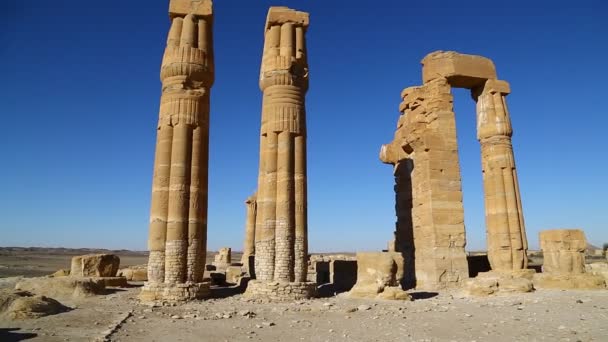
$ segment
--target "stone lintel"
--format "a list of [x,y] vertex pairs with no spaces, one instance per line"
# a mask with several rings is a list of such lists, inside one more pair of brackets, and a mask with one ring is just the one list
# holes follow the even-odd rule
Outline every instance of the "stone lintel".
[[170,0],[169,9],[169,14],[171,18],[179,16],[184,16],[188,14],[193,14],[197,16],[206,17],[211,17],[213,13],[212,6],[212,0]]
[[484,91],[493,93],[510,94],[510,86],[508,82],[501,80],[492,79],[488,79],[485,83],[484,87]]
[[421,62],[423,66],[423,82],[426,83],[434,79],[442,77],[446,78],[452,87],[472,89],[483,85],[486,80],[497,78],[496,70],[493,62],[489,59],[485,57],[474,55],[463,54],[452,51],[435,51],[425,56]]
[[307,28],[309,24],[309,15],[308,13],[295,10],[282,6],[271,6],[268,12],[265,29],[269,29],[272,25],[281,25],[285,23],[292,23],[297,26],[301,26]]

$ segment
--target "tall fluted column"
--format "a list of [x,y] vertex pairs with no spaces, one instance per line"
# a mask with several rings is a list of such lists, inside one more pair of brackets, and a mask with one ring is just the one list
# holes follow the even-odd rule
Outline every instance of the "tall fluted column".
[[246,220],[245,237],[242,260],[241,261],[244,265],[248,264],[249,257],[255,254],[255,233],[256,213],[257,209],[256,196],[255,192],[252,196],[248,197],[245,202],[247,211],[246,212]]
[[210,89],[213,83],[212,18],[212,4],[210,0],[195,2],[183,0],[171,0],[169,9],[171,24],[161,69],[162,92],[158,126],[151,206],[149,246],[150,252],[148,267],[149,280],[142,290],[141,299],[146,300],[181,300],[203,297],[208,290],[208,284],[202,284],[206,252],[206,239],[208,171],[209,111]]
[[[305,44],[305,33],[308,26],[308,14],[283,7],[270,7],[266,24],[264,49],[260,75],[260,87],[263,92],[263,101],[260,148],[260,171],[258,189],[258,206],[255,231],[255,271],[257,281],[250,283],[247,290],[248,294],[256,294],[258,287],[268,282],[277,281],[290,288],[306,281],[307,264],[306,175],[306,152],[305,95],[308,88],[308,69]],[[290,293],[297,298],[310,296],[308,288],[314,288],[307,283],[301,286],[305,289],[282,291],[275,288],[269,291]],[[259,290],[262,294],[268,291]]]
[[481,87],[473,90],[473,95],[477,102],[477,135],[481,145],[482,161],[488,246],[488,257],[493,270],[504,271],[527,269],[527,242],[518,183],[511,140],[512,128],[505,98],[510,92],[509,84],[504,81],[489,79]]

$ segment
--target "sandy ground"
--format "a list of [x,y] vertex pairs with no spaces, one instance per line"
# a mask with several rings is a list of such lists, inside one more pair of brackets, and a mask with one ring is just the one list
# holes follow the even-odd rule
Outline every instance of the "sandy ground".
[[[467,298],[456,292],[435,293],[413,292],[414,302],[404,302],[357,300],[339,296],[287,303],[270,303],[245,300],[236,288],[213,288],[214,298],[175,306],[151,306],[138,303],[139,283],[130,288],[126,289],[111,289],[108,294],[84,299],[68,298],[55,298],[72,309],[68,312],[32,320],[11,321],[0,317],[0,341],[240,341],[512,341],[608,341],[608,290],[592,291],[560,291],[538,290],[534,293],[484,298]],[[82,251],[9,250],[0,248],[0,288],[13,288],[17,278],[5,278],[10,275],[35,276],[49,274],[60,268],[68,268],[73,255],[87,254]],[[146,255],[126,251],[121,256],[121,266],[146,263]],[[240,254],[234,252],[232,260],[240,260]],[[215,253],[209,253],[207,259],[210,264]]]
[[71,264],[71,257],[79,255],[101,253],[110,253],[118,255],[121,260],[121,267],[133,265],[147,264],[147,253],[143,252],[121,251],[113,251],[94,249],[74,249],[52,248],[22,248],[0,247],[0,278],[16,276],[34,277],[48,275],[53,273],[59,269],[69,269]]
[[[540,290],[533,293],[485,298],[466,298],[454,293],[413,293],[415,300],[411,302],[378,301],[349,299],[341,296],[288,303],[268,303],[247,301],[239,294],[226,298],[198,301],[176,306],[152,306],[140,304],[136,299],[140,288],[134,287],[109,294],[86,299],[57,298],[63,303],[74,309],[68,312],[33,320],[13,321],[0,320],[0,341],[18,341],[24,339],[35,341],[179,341],[427,341],[608,341],[608,291],[556,291]],[[215,294],[223,293],[224,289],[215,289]]]

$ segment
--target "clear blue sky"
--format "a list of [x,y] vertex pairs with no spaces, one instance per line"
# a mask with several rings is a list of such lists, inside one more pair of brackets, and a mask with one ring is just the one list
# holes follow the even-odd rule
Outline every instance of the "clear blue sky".
[[[215,1],[216,82],[212,92],[208,249],[228,246],[241,250],[245,218],[244,200],[256,189],[261,95],[257,82],[263,43],[263,28],[268,5],[285,5],[312,13],[307,36],[311,79],[307,100],[309,156],[309,235],[311,251],[376,250],[383,249],[395,226],[392,169],[378,160],[379,147],[392,139],[398,115],[399,94],[404,87],[421,84],[420,59],[433,50],[450,50],[487,56],[495,62],[500,78],[511,82],[512,94],[507,98],[515,133],[513,140],[530,246],[538,247],[538,230],[561,227],[582,227],[593,244],[608,242],[608,144],[606,140],[608,79],[608,5],[603,1],[311,1]],[[160,91],[159,68],[169,25],[167,14],[168,1],[132,0],[79,1],[71,0],[5,0],[0,3],[0,91],[2,128],[0,135],[0,245],[126,248],[144,250],[146,246],[156,123]],[[485,235],[479,146],[475,136],[475,108],[467,90],[454,91],[463,185],[468,249],[485,249]]]

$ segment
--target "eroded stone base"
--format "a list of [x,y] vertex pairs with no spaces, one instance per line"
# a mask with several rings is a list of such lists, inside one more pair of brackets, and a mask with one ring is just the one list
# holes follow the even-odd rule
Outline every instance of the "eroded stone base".
[[464,282],[464,293],[471,296],[486,296],[496,294],[523,293],[535,291],[534,290],[532,279],[536,271],[529,269],[509,272],[489,271],[491,272],[480,272],[477,277],[468,280]]
[[375,299],[394,300],[398,300],[411,301],[412,299],[410,295],[399,286],[392,286],[380,287],[372,285],[367,286],[355,285],[346,295],[347,297],[352,298],[364,298]]
[[118,277],[98,277],[98,279],[101,279],[104,283],[106,287],[127,287],[128,283],[126,277],[120,276],[116,276]]
[[317,284],[313,282],[291,282],[287,283],[279,282],[267,282],[256,280],[251,280],[248,284],[244,297],[252,299],[267,299],[275,301],[284,301],[304,299],[312,298],[316,296]]
[[210,296],[209,283],[206,282],[202,283],[181,283],[175,284],[146,282],[143,287],[139,297],[140,300],[144,302],[164,301],[171,302],[175,302],[186,301],[205,298]]
[[535,274],[533,278],[534,287],[548,289],[605,289],[606,285],[603,277],[598,275],[582,273],[584,274],[571,274],[559,275],[539,273],[541,274]]

